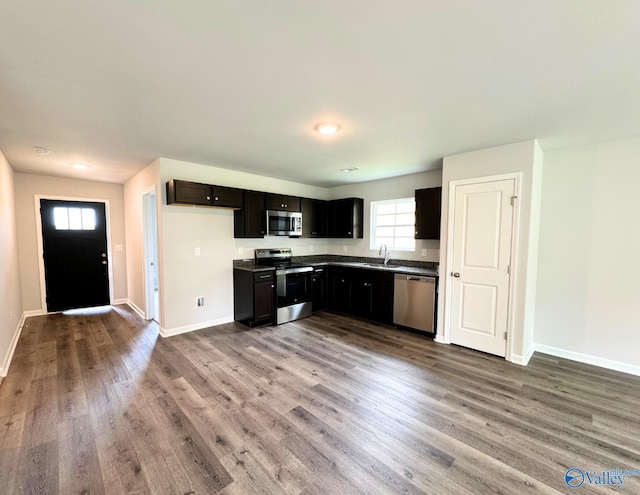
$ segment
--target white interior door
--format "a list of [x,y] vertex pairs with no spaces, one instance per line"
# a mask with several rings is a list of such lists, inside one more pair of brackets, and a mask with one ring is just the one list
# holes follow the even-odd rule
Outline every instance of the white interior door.
[[154,320],[159,323],[159,293],[157,263],[157,233],[156,200],[155,189],[143,195],[143,222],[145,271],[144,269],[146,306],[145,315],[146,319]]
[[513,210],[512,201],[515,189],[515,179],[500,180],[459,185],[454,188],[453,253],[451,277],[451,342],[460,345],[504,357],[506,353],[506,340],[509,300],[509,289]]

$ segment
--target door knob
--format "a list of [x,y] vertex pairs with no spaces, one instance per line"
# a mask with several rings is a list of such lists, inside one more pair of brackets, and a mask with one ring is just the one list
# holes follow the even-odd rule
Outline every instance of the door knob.
[[459,278],[460,277],[460,273],[458,272],[452,272],[451,275],[456,278]]

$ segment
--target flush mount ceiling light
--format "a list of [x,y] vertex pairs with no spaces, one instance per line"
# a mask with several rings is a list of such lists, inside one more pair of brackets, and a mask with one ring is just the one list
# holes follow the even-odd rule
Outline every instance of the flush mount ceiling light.
[[50,150],[49,150],[46,148],[38,146],[37,146],[33,148],[36,154],[40,155],[41,156],[46,156],[50,154]]
[[348,168],[345,168],[341,169],[341,172],[351,172],[359,170],[359,168],[357,167],[352,167]]
[[86,170],[84,169],[90,168],[86,165],[81,163],[73,163],[72,166],[77,169],[82,170]]
[[314,129],[321,134],[326,135],[330,135],[334,134],[339,130],[339,126],[337,124],[329,123],[320,123],[315,126]]

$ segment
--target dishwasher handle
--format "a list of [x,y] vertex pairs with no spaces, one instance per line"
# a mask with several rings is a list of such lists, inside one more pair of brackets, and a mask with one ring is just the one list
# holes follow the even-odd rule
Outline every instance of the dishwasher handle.
[[433,277],[425,277],[415,276],[396,274],[395,277],[396,280],[405,280],[415,282],[419,282],[435,284],[435,278]]

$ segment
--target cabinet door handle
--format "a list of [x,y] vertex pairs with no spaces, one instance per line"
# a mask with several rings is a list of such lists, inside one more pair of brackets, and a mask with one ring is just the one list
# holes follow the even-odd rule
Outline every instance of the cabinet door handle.
[[264,279],[271,278],[271,275],[260,275],[259,277],[260,279]]
[[271,286],[271,288],[274,288],[275,287],[273,283]]
[[210,200],[210,196],[207,196],[206,199],[209,200]]
[[219,200],[219,197],[215,196],[217,197],[214,197],[214,200],[217,201]]

